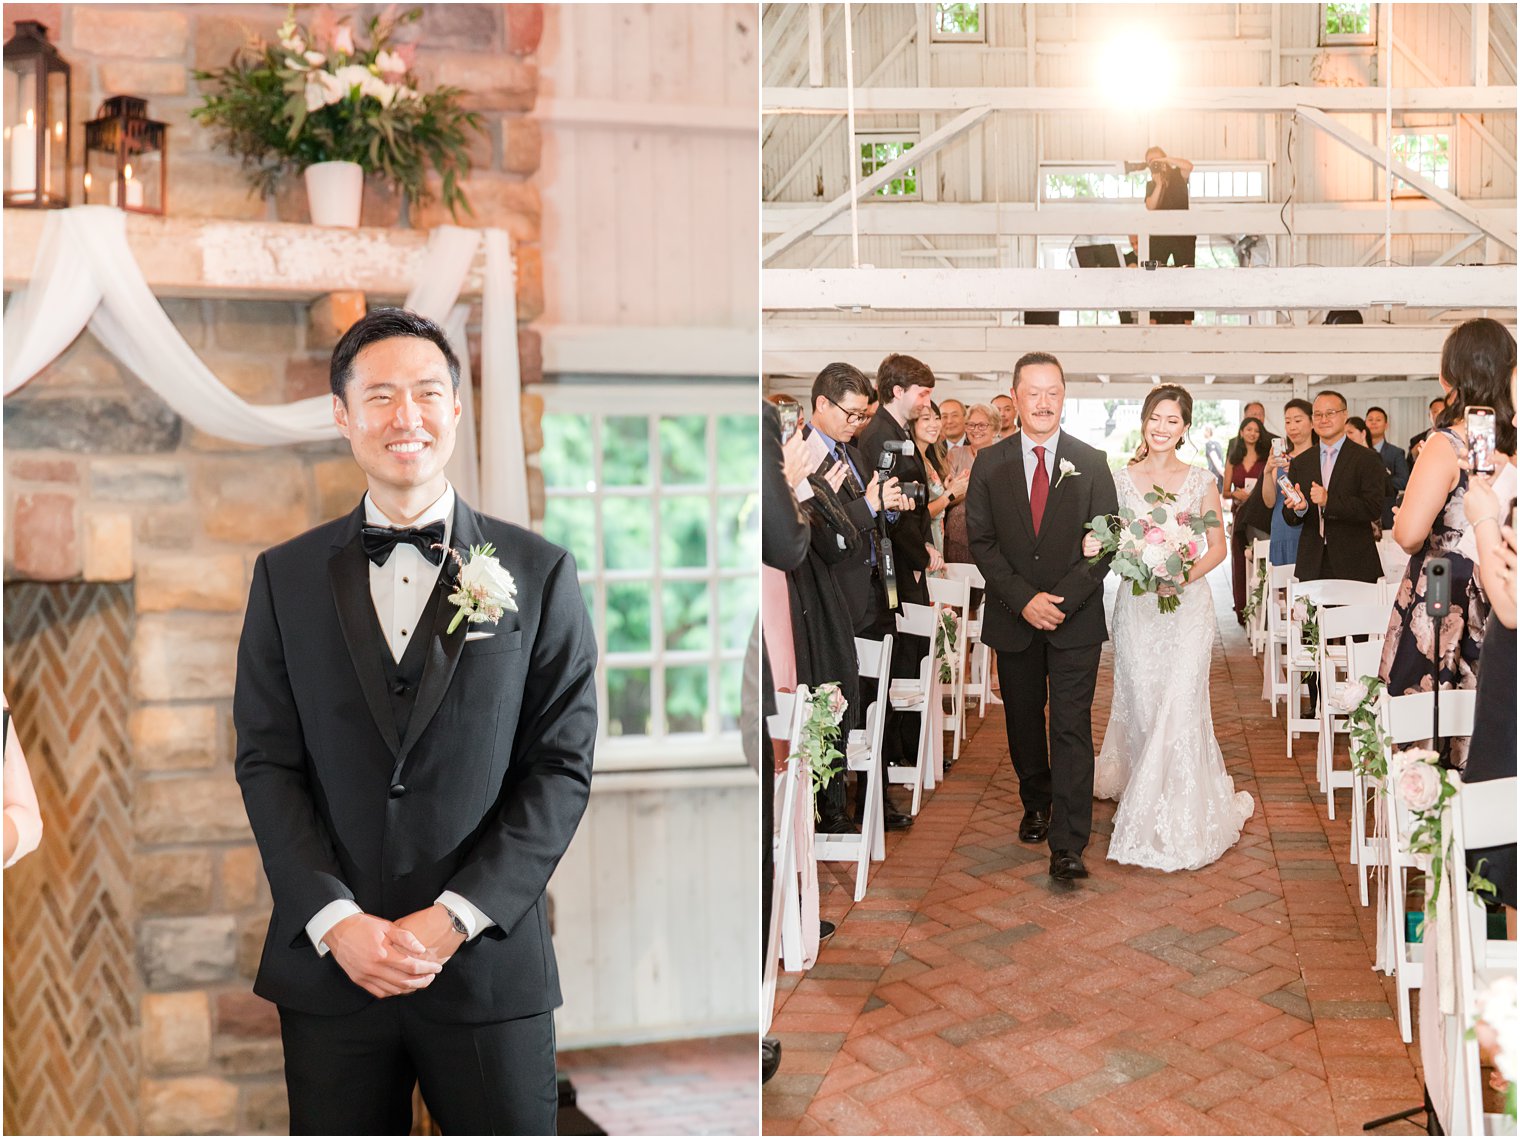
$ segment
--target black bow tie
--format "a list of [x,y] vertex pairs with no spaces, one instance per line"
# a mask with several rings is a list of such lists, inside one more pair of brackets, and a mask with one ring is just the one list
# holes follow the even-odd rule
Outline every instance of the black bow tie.
[[445,534],[445,523],[441,520],[420,528],[395,528],[365,525],[361,531],[365,553],[375,565],[382,566],[386,564],[394,547],[400,542],[414,546],[433,565],[440,565],[444,551],[432,547],[443,542]]

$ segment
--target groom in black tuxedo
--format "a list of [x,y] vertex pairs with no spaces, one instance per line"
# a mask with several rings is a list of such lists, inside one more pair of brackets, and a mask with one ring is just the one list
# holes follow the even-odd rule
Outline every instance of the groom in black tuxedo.
[[[460,416],[458,363],[441,329],[408,311],[373,311],[343,336],[330,363],[335,421],[368,479],[368,492],[354,511],[262,553],[255,567],[239,652],[234,710],[237,775],[275,903],[254,991],[279,1006],[293,1134],[408,1134],[415,1084],[445,1133],[553,1134],[557,1101],[552,1011],[561,1001],[544,892],[587,804],[596,727],[594,639],[571,555],[530,532],[480,514],[458,499],[444,474]],[[459,564],[435,543],[469,558],[469,547],[492,543],[502,571],[486,577],[495,597],[511,597],[495,622],[454,621]]]
[[[1064,372],[1055,357],[1039,352],[1023,355],[1013,372],[1013,394],[1022,430],[981,453],[973,467],[966,503],[969,545],[989,590],[981,639],[996,651],[1010,750],[1024,810],[1018,836],[1025,842],[1049,841],[1052,878],[1065,881],[1088,876],[1081,857],[1090,837],[1094,770],[1091,711],[1103,641],[1107,639],[1102,587],[1110,558],[1091,565],[1080,555],[1085,524],[1097,515],[1117,513],[1117,493],[1104,453],[1059,430],[1065,392]],[[1050,707],[1048,747],[1046,725],[1047,692]]]

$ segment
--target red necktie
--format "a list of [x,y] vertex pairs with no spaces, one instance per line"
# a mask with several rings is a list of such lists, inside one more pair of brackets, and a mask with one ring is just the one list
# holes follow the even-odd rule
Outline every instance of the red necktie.
[[1048,475],[1045,464],[1045,447],[1036,445],[1033,449],[1037,464],[1030,486],[1030,505],[1035,535],[1038,536],[1050,488]]

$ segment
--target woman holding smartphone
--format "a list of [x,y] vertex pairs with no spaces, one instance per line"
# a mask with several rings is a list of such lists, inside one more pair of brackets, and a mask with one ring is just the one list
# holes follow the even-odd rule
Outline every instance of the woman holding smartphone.
[[[1390,696],[1430,689],[1431,659],[1439,636],[1438,686],[1443,689],[1474,689],[1489,603],[1475,575],[1473,561],[1458,548],[1471,528],[1463,503],[1469,482],[1469,409],[1483,408],[1493,413],[1486,418],[1494,424],[1498,451],[1512,455],[1516,444],[1509,384],[1516,361],[1516,340],[1502,324],[1487,317],[1463,322],[1448,335],[1442,350],[1440,381],[1449,398],[1438,425],[1427,438],[1414,467],[1393,528],[1393,538],[1411,557],[1393,607],[1380,670]],[[1432,556],[1449,560],[1452,609],[1437,631],[1426,611],[1424,566]],[[1466,762],[1468,739],[1462,736],[1452,742],[1451,765],[1460,769]]]

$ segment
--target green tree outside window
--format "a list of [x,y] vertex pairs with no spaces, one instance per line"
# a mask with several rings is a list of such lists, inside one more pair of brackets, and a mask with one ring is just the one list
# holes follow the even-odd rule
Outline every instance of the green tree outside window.
[[1325,34],[1330,35],[1367,35],[1371,29],[1371,4],[1359,4],[1330,2],[1325,4]]
[[943,34],[976,36],[981,34],[980,15],[980,5],[973,3],[943,3],[935,5],[935,32]]
[[[860,143],[861,173],[863,179],[905,154],[914,147],[913,141],[883,141]],[[909,167],[898,177],[891,180],[876,191],[877,196],[892,197],[908,197],[918,194],[918,172],[916,167]]]

